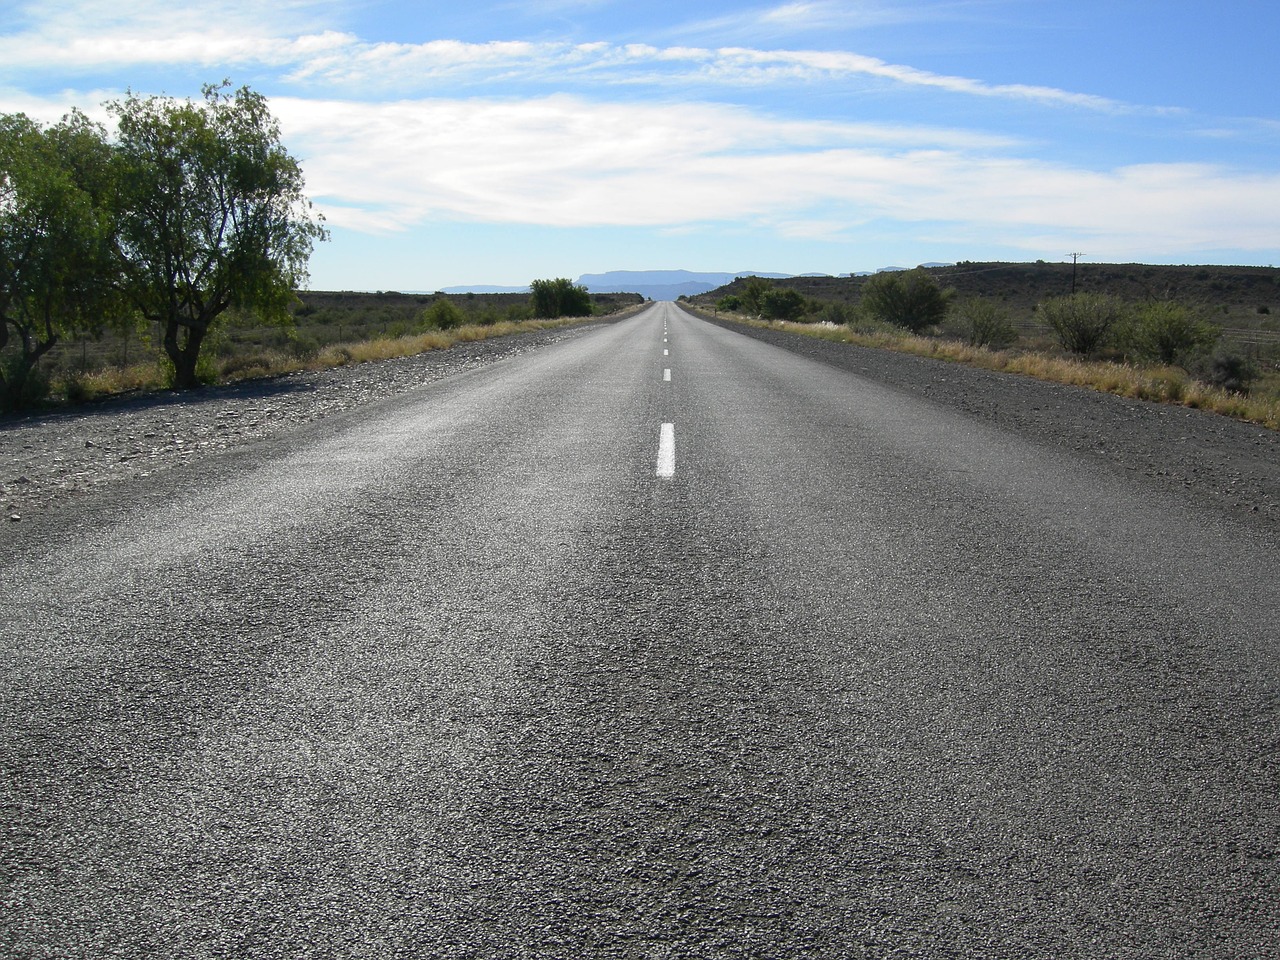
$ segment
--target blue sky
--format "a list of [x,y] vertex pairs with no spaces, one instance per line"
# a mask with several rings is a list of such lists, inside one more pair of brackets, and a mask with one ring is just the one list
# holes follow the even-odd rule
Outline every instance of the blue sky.
[[266,94],[333,234],[311,258],[313,288],[424,290],[467,284],[522,284],[539,277],[650,269],[843,273],[930,261],[1064,259],[1077,250],[1093,262],[1280,264],[1279,5],[1270,0],[1076,0],[981,0],[620,3],[607,0],[479,0],[461,3],[311,0],[131,0],[0,0],[0,112],[23,111],[50,122],[75,105],[106,121],[101,104],[133,91],[196,98],[202,83],[227,79]]

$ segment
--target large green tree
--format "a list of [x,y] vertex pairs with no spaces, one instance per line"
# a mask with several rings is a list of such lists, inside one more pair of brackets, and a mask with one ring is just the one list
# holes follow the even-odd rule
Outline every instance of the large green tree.
[[590,316],[593,312],[590,294],[584,286],[574,284],[567,278],[533,280],[531,284],[531,306],[535,317],[548,318]]
[[314,243],[327,237],[321,221],[305,196],[302,169],[281,143],[279,126],[263,97],[246,87],[229,93],[227,83],[203,87],[203,102],[132,95],[108,106],[118,120],[117,158],[121,205],[119,236],[128,298],[144,318],[161,325],[164,348],[174,367],[174,386],[193,387],[202,343],[229,308],[251,310],[266,321],[287,322],[294,291],[306,283],[306,266]]
[[47,130],[21,113],[0,116],[0,407],[19,407],[39,396],[32,373],[39,360],[65,336],[97,329],[117,314],[114,260],[112,256],[113,214],[106,200],[111,195],[110,150],[103,130],[75,111]]

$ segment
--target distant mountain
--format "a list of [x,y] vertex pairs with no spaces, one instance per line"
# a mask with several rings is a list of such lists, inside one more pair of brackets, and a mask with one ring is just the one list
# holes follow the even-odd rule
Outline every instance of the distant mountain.
[[450,294],[457,294],[474,293],[478,294],[519,293],[528,293],[530,289],[528,285],[522,286],[467,285],[442,288],[439,292]]

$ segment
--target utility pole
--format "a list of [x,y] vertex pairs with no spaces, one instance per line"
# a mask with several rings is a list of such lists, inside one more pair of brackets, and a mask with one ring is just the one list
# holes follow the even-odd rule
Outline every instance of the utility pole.
[[1074,252],[1068,254],[1072,259],[1073,265],[1071,289],[1071,295],[1074,296],[1076,291],[1076,281],[1077,265],[1079,258],[1086,254]]

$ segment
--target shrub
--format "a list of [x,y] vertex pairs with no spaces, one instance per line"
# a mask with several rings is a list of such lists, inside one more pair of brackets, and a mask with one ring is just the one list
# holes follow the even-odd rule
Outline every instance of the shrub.
[[288,347],[295,358],[302,360],[312,360],[319,354],[321,346],[318,340],[310,334],[296,334],[289,339]]
[[1018,330],[1008,316],[1004,308],[987,299],[971,298],[958,303],[949,318],[948,325],[953,332],[971,346],[999,348],[1008,347],[1018,339]]
[[1078,293],[1045,301],[1039,307],[1042,316],[1054,332],[1063,348],[1073,353],[1087,356],[1093,354],[1107,344],[1114,330],[1125,316],[1125,307],[1119,299],[1108,295],[1091,293]]
[[1252,383],[1259,375],[1257,367],[1246,357],[1237,353],[1228,351],[1218,351],[1194,365],[1194,372],[1198,379],[1224,390],[1240,393],[1247,393]]
[[848,322],[853,312],[846,304],[839,302],[830,302],[823,305],[819,313],[820,321],[842,326]]
[[765,296],[773,286],[772,281],[751,275],[747,280],[740,298],[742,307],[749,315],[760,316],[763,311],[763,304]]
[[942,321],[946,314],[951,292],[941,290],[931,276],[921,268],[908,271],[886,272],[874,275],[865,282],[862,294],[862,308],[874,317],[917,334]]
[[806,303],[804,297],[795,290],[790,288],[775,288],[768,289],[761,299],[760,312],[761,316],[767,319],[786,321],[795,321],[800,319],[806,311]]
[[467,315],[450,300],[445,297],[437,300],[421,313],[420,326],[424,329],[451,329],[463,325],[467,322]]
[[1219,329],[1181,304],[1164,300],[1153,303],[1144,304],[1136,310],[1125,332],[1128,349],[1138,358],[1167,365],[1183,365],[1193,354],[1205,351],[1218,342]]
[[717,301],[716,305],[717,309],[729,312],[738,312],[742,307],[742,298],[733,294],[729,294]]

